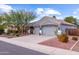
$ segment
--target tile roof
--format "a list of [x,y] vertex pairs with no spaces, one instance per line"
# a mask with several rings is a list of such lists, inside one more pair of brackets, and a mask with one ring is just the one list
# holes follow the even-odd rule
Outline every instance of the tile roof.
[[63,21],[65,20],[59,19],[54,18],[52,17],[46,16],[44,17],[38,21],[28,24],[31,26],[37,26],[50,25],[57,25],[64,24],[71,25],[75,25],[70,23]]

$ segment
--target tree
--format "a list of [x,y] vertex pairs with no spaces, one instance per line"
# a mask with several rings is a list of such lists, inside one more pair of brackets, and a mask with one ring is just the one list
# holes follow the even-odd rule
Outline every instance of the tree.
[[0,25],[4,25],[3,24],[5,21],[4,16],[2,15],[0,15]]
[[19,33],[23,33],[24,29],[31,20],[32,20],[36,17],[34,13],[32,12],[30,12],[23,10],[12,11],[14,10],[10,11],[9,13],[4,13],[5,21],[6,19],[6,24],[8,25],[12,24],[16,26],[19,32]]
[[79,28],[79,19],[77,19],[71,16],[67,17],[64,19],[64,21],[74,24]]
[[75,20],[76,19],[72,16],[67,16],[69,17],[65,17],[64,21],[69,22],[67,23],[72,23],[73,24]]

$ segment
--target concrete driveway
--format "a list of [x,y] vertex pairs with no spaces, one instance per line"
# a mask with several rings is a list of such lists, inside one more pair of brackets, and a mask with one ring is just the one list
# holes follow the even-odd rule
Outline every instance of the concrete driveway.
[[[22,42],[31,43],[35,44],[41,42],[45,40],[51,39],[51,38],[55,36],[49,36],[37,35],[29,35],[27,36],[20,37],[14,38],[12,38],[12,40],[21,41]],[[11,39],[11,38],[10,37],[10,39]]]
[[[51,36],[42,36],[42,35],[40,36],[39,35],[28,35],[28,36],[16,37],[16,38],[5,38],[5,37],[0,37],[0,41],[6,42],[14,45],[17,45],[13,47],[16,47],[17,49],[16,51],[19,52],[19,53],[22,54],[22,53],[20,53],[21,50],[19,51],[18,48],[20,48],[20,47],[17,46],[20,46],[25,48],[21,48],[23,50],[23,49],[26,48],[25,50],[26,50],[27,53],[25,53],[26,55],[29,55],[30,54],[31,55],[32,54],[33,55],[34,54],[34,55],[37,54],[37,55],[40,55],[41,54],[41,55],[43,54],[44,56],[45,54],[49,54],[45,52],[43,53],[42,50],[40,50],[40,49],[43,49],[42,48],[38,46],[39,44],[38,43],[43,41],[52,38]],[[11,51],[11,54],[16,54],[16,53],[12,53],[12,51]],[[11,49],[12,50],[13,50],[14,48],[13,49],[10,48],[8,51],[10,52],[9,50]],[[3,49],[5,50],[6,49],[1,47]],[[8,48],[8,46],[5,45]],[[29,51],[31,51],[29,52]],[[2,45],[3,46],[3,45]],[[11,46],[10,46],[11,47]],[[40,48],[40,49],[39,48]],[[7,50],[7,49],[6,50]],[[24,53],[23,54],[24,54]]]

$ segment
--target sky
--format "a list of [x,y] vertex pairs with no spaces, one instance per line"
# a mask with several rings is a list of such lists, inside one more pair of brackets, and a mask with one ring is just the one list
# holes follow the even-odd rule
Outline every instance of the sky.
[[79,19],[79,4],[0,4],[0,12],[9,12],[10,10],[14,10],[19,9],[17,10],[24,9],[28,11],[31,11],[35,13],[37,17],[35,20],[39,20],[41,18],[45,16],[55,16],[59,19],[64,19],[64,17],[71,16],[75,17]]

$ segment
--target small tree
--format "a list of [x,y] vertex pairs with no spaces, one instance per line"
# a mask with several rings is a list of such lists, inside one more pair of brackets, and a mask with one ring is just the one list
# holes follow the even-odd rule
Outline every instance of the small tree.
[[69,17],[65,17],[64,21],[69,22],[67,23],[72,23],[73,24],[75,20],[76,19],[72,16],[67,16]]

